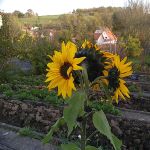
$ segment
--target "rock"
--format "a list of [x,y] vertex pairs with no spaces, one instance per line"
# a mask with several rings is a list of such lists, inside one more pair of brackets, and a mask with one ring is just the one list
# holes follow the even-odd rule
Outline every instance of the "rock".
[[55,119],[57,115],[56,113],[51,113],[52,118]]
[[135,144],[140,144],[141,142],[141,140],[140,139],[136,139],[134,140]]
[[111,120],[111,126],[114,128],[111,130],[115,131],[113,132],[120,136],[124,133],[122,131],[119,127],[118,122],[117,122],[113,120]]
[[113,128],[114,133],[115,133],[119,136],[123,135],[123,134],[122,130],[118,127],[117,126]]
[[25,119],[27,115],[28,114],[24,112],[20,112],[22,113],[18,116],[20,116],[20,120],[25,120]]
[[16,112],[17,111],[9,111],[9,115],[14,115]]
[[39,106],[38,108],[37,106],[37,111],[39,112],[43,112],[44,108],[43,106]]
[[129,104],[124,104],[125,108],[130,109],[132,106]]
[[30,118],[34,118],[36,116],[33,114],[29,114],[29,116]]
[[140,128],[136,127],[133,129],[136,131],[140,131]]
[[17,111],[17,110],[19,106],[18,105],[14,105],[12,108],[13,111]]
[[60,114],[60,111],[59,110],[55,110],[56,115],[57,114]]
[[118,126],[118,122],[113,120],[111,120],[111,125],[114,127]]
[[148,126],[146,127],[150,129],[150,124],[145,125]]
[[24,103],[22,104],[21,105],[22,110],[27,110],[28,109],[28,105]]
[[45,125],[50,125],[52,123],[50,121],[46,120],[39,120]]
[[50,126],[45,126],[44,129],[45,131],[49,131],[50,130]]
[[127,129],[126,134],[130,135],[132,133],[130,132],[132,131],[128,130]]
[[36,117],[36,121],[40,122],[42,119],[42,117],[39,112],[37,112]]

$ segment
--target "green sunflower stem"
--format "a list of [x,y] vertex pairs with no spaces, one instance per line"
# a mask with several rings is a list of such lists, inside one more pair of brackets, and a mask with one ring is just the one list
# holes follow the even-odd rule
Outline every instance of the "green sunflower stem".
[[83,79],[85,86],[84,84],[85,90],[85,92],[88,93],[89,87],[89,83],[87,71],[86,66],[84,63],[83,65],[82,65],[84,69],[83,69],[82,73],[83,75]]
[[[84,68],[82,72],[83,79],[84,83],[83,82],[80,84],[83,84],[82,87],[83,85],[86,95],[84,106],[84,110],[88,105],[88,98],[89,84],[88,76],[87,72],[86,67],[84,64],[83,67]],[[86,137],[86,130],[87,122],[87,118],[86,115],[83,119],[82,123],[81,136],[81,150],[85,150],[86,146],[86,140],[87,142]]]
[[98,77],[90,84],[90,87],[100,82],[101,79],[106,79],[106,77],[102,76]]
[[86,144],[86,129],[87,119],[85,117],[82,123],[82,127],[81,138],[81,150],[85,150]]

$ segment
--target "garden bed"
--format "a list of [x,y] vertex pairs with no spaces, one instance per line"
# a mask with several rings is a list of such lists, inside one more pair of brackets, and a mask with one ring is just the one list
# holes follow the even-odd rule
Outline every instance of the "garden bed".
[[[0,121],[6,123],[20,127],[29,127],[34,130],[39,132],[46,133],[48,132],[50,128],[62,114],[62,107],[66,103],[59,97],[55,91],[50,92],[46,89],[44,81],[44,76],[29,76],[25,77],[20,77],[7,83],[0,85]],[[134,92],[134,96],[131,96],[131,100],[122,102],[121,100],[118,105],[114,105],[120,108],[120,112],[113,106],[101,103],[100,101],[101,93],[97,92],[92,93],[90,92],[91,99],[93,100],[93,107],[99,110],[102,109],[107,113],[107,117],[112,128],[113,133],[118,136],[122,140],[124,145],[122,149],[125,150],[150,150],[150,133],[148,133],[150,130],[150,123],[149,119],[150,115],[150,101],[148,97],[146,98],[139,93],[138,88],[131,86],[131,91]],[[105,137],[101,135],[96,135],[89,143],[96,146],[101,144],[103,145],[110,145],[109,141]],[[55,136],[60,137],[67,138],[66,128],[61,128],[64,129]],[[79,132],[76,132],[74,137],[73,135],[70,139],[78,138]],[[88,129],[88,134],[93,133],[94,129],[91,124],[92,129]],[[105,148],[111,150],[113,147],[109,146]],[[122,108],[127,108],[123,110]]]
[[[52,106],[47,104],[37,102],[25,102],[10,100],[2,100],[1,98],[0,103],[0,121],[3,122],[15,125],[20,127],[24,127],[27,126],[41,132],[47,133],[51,125],[59,118],[62,113],[60,108]],[[150,146],[149,140],[150,138],[150,121],[146,117],[150,117],[150,113],[146,113],[138,111],[121,110],[122,114],[121,116],[118,116],[107,114],[108,119],[110,124],[112,128],[113,133],[123,140],[123,144],[125,145],[123,149],[125,150],[130,149],[145,150],[149,150]],[[110,143],[102,136],[103,138],[96,140],[93,136],[93,140],[90,142],[96,145],[100,143],[103,143],[103,145]],[[63,135],[63,137],[66,133],[66,129]],[[90,130],[89,129],[89,133],[94,131]],[[61,133],[62,132],[59,132],[59,137]],[[136,118],[135,114],[137,114]]]
[[130,100],[123,101],[119,101],[119,103],[118,104],[114,103],[115,106],[122,108],[130,109],[134,110],[138,110],[146,112],[150,112],[150,99],[146,98],[142,97],[144,98],[136,97],[132,96]]
[[30,101],[23,102],[14,100],[6,100],[0,99],[0,121],[6,123],[21,127],[29,126],[32,128],[36,129],[37,131],[46,132],[48,131],[50,126],[56,122],[56,121],[60,116],[61,115],[60,110],[59,108],[46,104],[38,102],[37,103]]

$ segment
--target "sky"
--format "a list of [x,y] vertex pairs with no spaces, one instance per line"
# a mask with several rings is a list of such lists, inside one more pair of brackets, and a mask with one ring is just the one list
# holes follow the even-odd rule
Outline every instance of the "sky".
[[88,8],[99,7],[104,6],[105,7],[109,6],[122,7],[126,5],[127,4],[127,0],[0,0],[0,10],[4,10],[4,12],[13,12],[14,10],[18,10],[24,13],[29,9],[32,9],[33,11],[38,13],[38,15],[54,15],[66,13],[72,12],[73,9],[82,8]]

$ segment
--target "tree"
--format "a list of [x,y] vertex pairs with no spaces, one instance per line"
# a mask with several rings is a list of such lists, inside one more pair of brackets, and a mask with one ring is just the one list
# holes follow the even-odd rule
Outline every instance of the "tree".
[[[4,71],[6,68],[8,60],[14,56],[15,56],[17,52],[15,48],[14,50],[14,44],[15,38],[16,40],[19,35],[21,31],[19,27],[17,22],[16,22],[14,17],[11,14],[1,13],[3,22],[3,25],[0,30],[0,77],[4,72]],[[1,80],[1,76],[0,78]]]
[[142,46],[141,48],[141,43],[139,39],[140,38],[134,37],[129,35],[127,38],[123,37],[120,39],[120,44],[119,44],[123,49],[129,57],[135,57],[140,56],[143,50]]
[[150,48],[149,50],[150,44],[149,38],[150,36],[150,27],[149,29],[150,23],[150,15],[149,13],[150,7],[149,3],[145,3],[141,0],[137,0],[133,1],[134,0],[129,0],[128,6],[119,10],[120,11],[114,12],[113,19],[113,29],[114,31],[119,33],[123,36],[127,36],[131,35],[134,37],[138,37],[141,42],[141,44],[144,49],[144,52],[147,56],[148,52],[150,55]]
[[26,13],[25,14],[26,17],[31,17],[35,15],[33,10],[32,9],[28,9]]
[[24,17],[24,14],[21,12],[17,10],[15,10],[12,14],[17,17],[20,18]]

